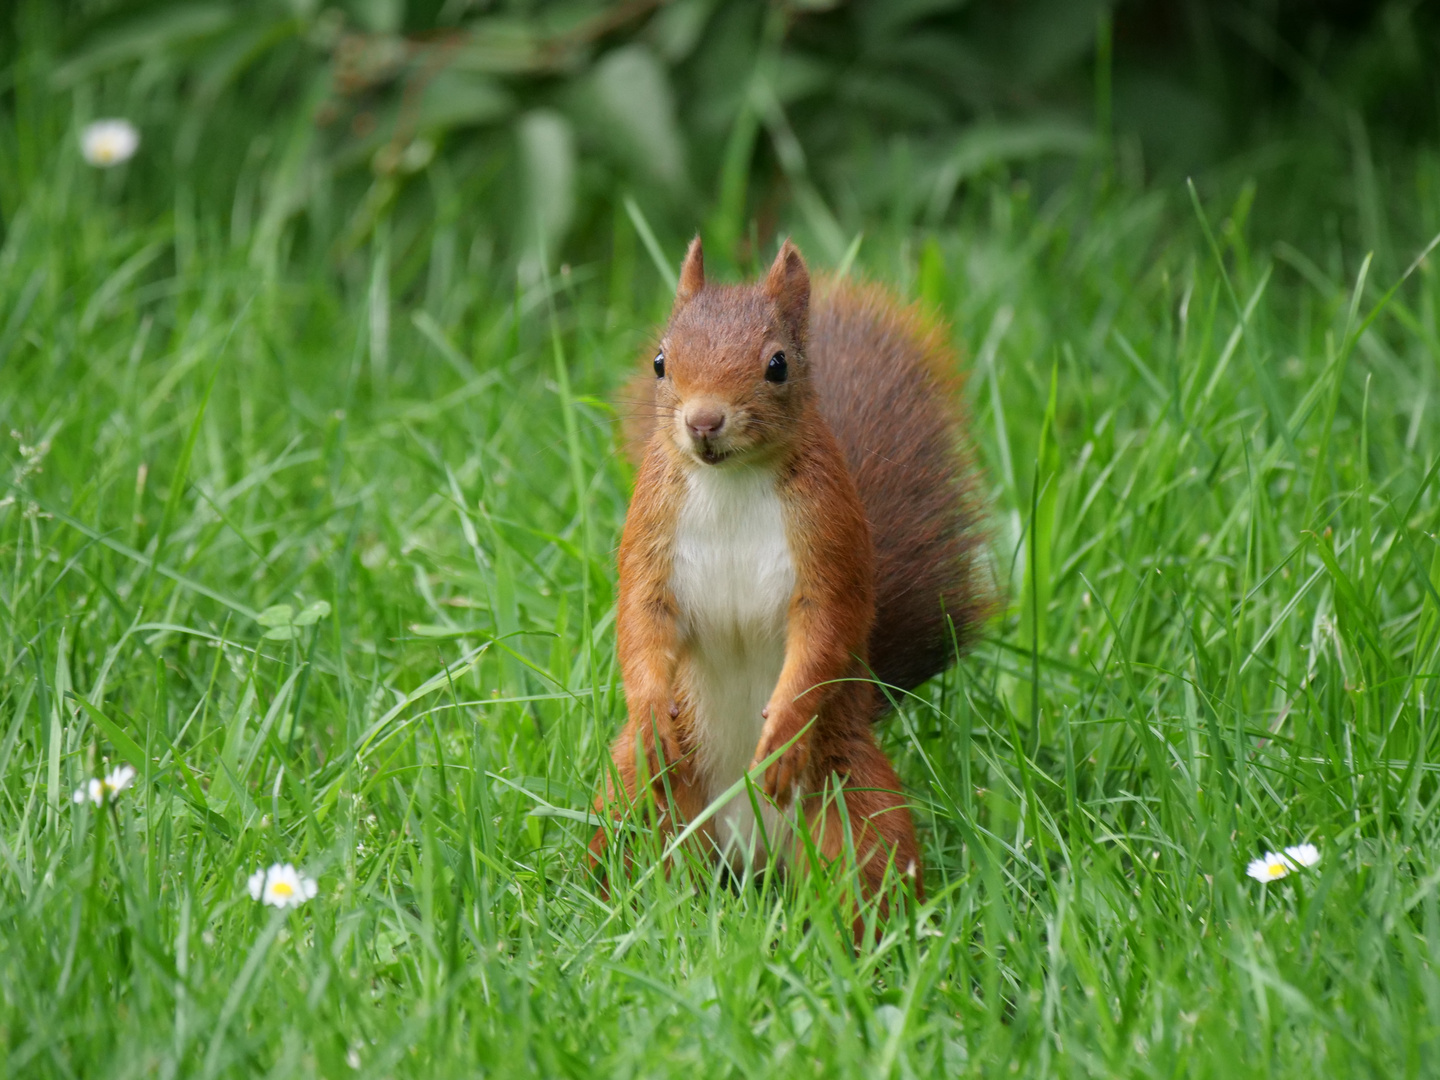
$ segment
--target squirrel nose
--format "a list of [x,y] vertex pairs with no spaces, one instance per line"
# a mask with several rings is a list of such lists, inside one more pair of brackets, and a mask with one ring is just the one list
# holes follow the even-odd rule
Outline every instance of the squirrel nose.
[[717,408],[709,407],[702,407],[686,414],[686,423],[692,435],[698,439],[712,437],[718,433],[724,425],[726,417],[724,413]]

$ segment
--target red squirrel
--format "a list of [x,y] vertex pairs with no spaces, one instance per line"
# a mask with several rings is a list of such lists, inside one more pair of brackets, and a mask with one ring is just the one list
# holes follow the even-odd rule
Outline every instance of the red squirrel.
[[[765,865],[770,849],[783,867],[802,867],[805,848],[795,831],[802,821],[822,858],[833,860],[847,852],[846,818],[864,892],[874,896],[890,863],[922,894],[920,853],[899,780],[871,730],[889,703],[877,683],[907,691],[946,668],[972,638],[990,603],[981,579],[979,514],[952,349],[939,329],[881,289],[830,281],[813,296],[807,264],[788,239],[761,283],[732,286],[707,283],[698,236],[684,258],[672,313],[644,379],[653,386],[653,406],[631,412],[631,444],[643,453],[619,552],[618,647],[629,717],[613,746],[614,771],[596,813],[623,814],[633,803],[643,770],[652,782],[667,833],[694,819],[750,769],[784,748],[762,776],[759,831],[752,800],[743,788],[701,826],[702,844],[736,870]],[[602,855],[610,830],[601,826],[590,845],[592,864]]]

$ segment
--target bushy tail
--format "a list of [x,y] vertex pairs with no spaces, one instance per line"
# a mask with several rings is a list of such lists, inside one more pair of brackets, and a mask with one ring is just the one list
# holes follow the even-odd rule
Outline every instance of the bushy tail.
[[909,690],[950,666],[957,650],[970,646],[994,604],[994,588],[982,557],[983,533],[975,472],[968,445],[957,358],[945,335],[913,308],[903,306],[881,288],[836,282],[821,287],[813,301],[807,350],[818,388],[821,411],[843,447],[869,520],[876,554],[877,617],[870,641],[869,663],[879,681]]

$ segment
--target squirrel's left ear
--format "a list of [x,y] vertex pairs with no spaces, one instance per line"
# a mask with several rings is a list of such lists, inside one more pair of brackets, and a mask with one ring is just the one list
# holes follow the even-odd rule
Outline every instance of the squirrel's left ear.
[[794,344],[803,348],[808,324],[808,309],[810,294],[810,279],[807,267],[798,250],[788,238],[784,242],[764,281],[762,292],[775,303],[789,337]]

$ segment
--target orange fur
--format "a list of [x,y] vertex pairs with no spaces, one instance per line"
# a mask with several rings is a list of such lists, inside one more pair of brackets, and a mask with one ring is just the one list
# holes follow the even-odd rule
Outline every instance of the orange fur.
[[[761,790],[774,807],[784,809],[798,796],[799,819],[826,861],[853,849],[865,891],[875,894],[891,861],[920,891],[919,852],[900,784],[870,730],[885,703],[870,674],[908,689],[947,665],[953,651],[948,615],[964,644],[987,606],[989,592],[976,580],[977,513],[953,380],[954,357],[938,331],[878,289],[831,284],[812,307],[810,277],[800,254],[787,240],[762,283],[737,287],[706,284],[698,237],[686,253],[674,310],[661,339],[665,373],[632,382],[629,396],[654,403],[628,410],[626,438],[645,447],[619,554],[618,648],[630,716],[612,747],[616,778],[597,802],[597,810],[623,811],[637,801],[641,769],[649,773],[665,832],[700,813],[716,793],[705,767],[714,720],[688,689],[701,641],[675,594],[679,521],[697,483],[719,470],[747,469],[774,484],[794,586],[784,605],[783,664],[765,705],[752,765],[795,740],[765,772]],[[766,378],[768,357],[789,364],[785,378]],[[711,817],[702,833],[719,851],[722,840]],[[602,828],[590,845],[594,860],[607,842]],[[804,842],[795,838],[790,860],[799,866]],[[842,791],[849,836],[833,796]]]
[[[952,664],[957,651],[968,648],[993,608],[994,590],[977,558],[984,538],[972,457],[964,434],[968,421],[961,396],[960,361],[944,330],[913,305],[904,305],[881,287],[823,280],[814,294],[807,344],[814,369],[819,411],[842,448],[869,521],[876,554],[877,611],[869,645],[869,661],[879,682],[908,691]],[[664,409],[654,402],[654,375],[645,369],[625,383],[620,411],[624,446],[629,458],[639,466]]]

